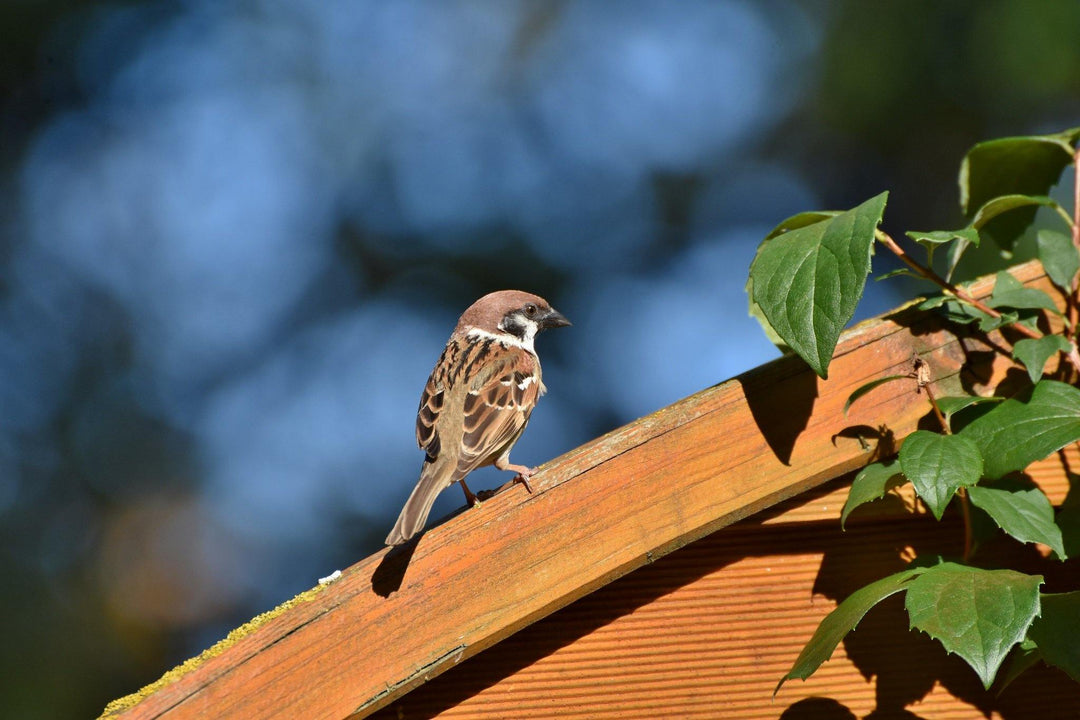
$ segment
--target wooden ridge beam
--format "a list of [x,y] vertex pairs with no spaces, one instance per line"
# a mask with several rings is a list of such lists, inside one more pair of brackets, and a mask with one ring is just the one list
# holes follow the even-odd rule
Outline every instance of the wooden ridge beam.
[[[590,442],[544,465],[532,480],[535,495],[510,484],[477,508],[462,512],[394,552],[382,550],[347,569],[338,581],[309,591],[230,634],[225,640],[136,694],[112,703],[103,718],[146,719],[363,718],[425,681],[595,589],[690,542],[875,459],[878,443],[890,449],[928,417],[929,406],[911,382],[885,383],[857,402],[845,418],[843,407],[851,392],[873,378],[910,372],[914,352],[929,363],[939,395],[976,392],[1004,377],[1008,358],[973,339],[958,339],[935,317],[910,308],[845,331],[824,382],[796,357],[784,357],[703,391]],[[1011,270],[1023,283],[1054,293],[1039,264],[1031,262]],[[989,295],[993,279],[983,279],[970,286],[977,298]],[[982,361],[960,374],[966,359]],[[991,342],[1009,347],[998,335]]]

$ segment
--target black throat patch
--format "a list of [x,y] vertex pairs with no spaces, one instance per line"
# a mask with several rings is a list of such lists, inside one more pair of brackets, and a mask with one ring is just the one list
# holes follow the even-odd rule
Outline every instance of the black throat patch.
[[500,325],[504,331],[522,340],[524,340],[526,334],[527,326],[522,320],[518,312],[514,311],[505,315]]

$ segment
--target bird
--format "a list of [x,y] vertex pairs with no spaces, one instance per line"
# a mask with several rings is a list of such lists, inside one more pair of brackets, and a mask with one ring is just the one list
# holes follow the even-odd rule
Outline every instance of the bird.
[[517,473],[515,480],[532,493],[528,480],[537,469],[509,462],[510,451],[523,432],[540,396],[546,392],[534,343],[537,334],[547,329],[569,326],[571,322],[540,296],[517,290],[504,290],[486,294],[464,310],[422,392],[416,422],[416,439],[425,456],[418,481],[384,543],[389,546],[404,544],[423,528],[437,495],[455,482],[460,484],[470,507],[477,503],[477,497],[465,484],[465,477],[474,469],[488,465]]

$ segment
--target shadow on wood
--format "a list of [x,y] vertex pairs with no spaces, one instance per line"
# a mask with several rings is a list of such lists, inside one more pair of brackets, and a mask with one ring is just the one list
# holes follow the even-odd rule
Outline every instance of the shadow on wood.
[[[426,531],[421,540],[393,551],[381,550],[344,571],[339,581],[308,592],[231,633],[227,639],[141,692],[109,706],[105,716],[128,720],[213,718],[220,720],[366,717],[395,702],[419,703],[421,687],[441,675],[460,681],[432,706],[450,716],[595,717],[606,707],[622,708],[623,716],[656,716],[678,704],[680,717],[776,717],[784,701],[794,705],[805,699],[787,684],[776,706],[767,701],[777,680],[834,602],[812,596],[820,565],[829,553],[842,497],[812,491],[876,459],[874,437],[844,435],[845,428],[889,426],[879,438],[897,446],[927,415],[926,399],[904,383],[886,383],[862,398],[844,417],[844,402],[854,390],[875,377],[908,373],[913,352],[930,364],[938,394],[955,394],[965,386],[982,393],[1011,367],[1009,358],[974,339],[957,337],[928,316],[910,309],[854,327],[843,334],[825,382],[795,357],[782,358],[642,418],[543,465],[533,479],[534,495],[514,486],[485,501],[483,512],[463,512]],[[844,705],[858,713],[894,708],[922,690],[925,680],[888,691],[887,702],[873,703],[874,689],[841,650],[811,681],[844,687]],[[849,591],[844,576],[867,569],[844,554],[829,557],[818,588],[836,599]],[[892,552],[888,567],[899,561],[889,522],[860,527],[860,541],[843,543],[852,552],[878,547]],[[1052,291],[1039,265],[1031,263],[1012,270],[1023,283]],[[971,353],[991,353],[981,375],[966,375],[962,365]],[[779,516],[761,512],[799,495],[804,503]],[[922,702],[926,708],[956,708],[933,691]],[[653,663],[633,676],[619,671],[644,657]],[[971,285],[973,295],[988,296],[993,278]],[[759,531],[773,522],[786,525],[786,534]],[[1060,696],[1049,693],[1044,708]]]
[[[760,432],[779,461],[785,465],[789,465],[793,448],[798,437],[806,428],[812,414],[817,394],[817,376],[801,367],[799,372],[783,375],[778,372],[770,383],[747,384],[744,388],[746,402]],[[775,369],[780,370],[782,366],[777,365]]]
[[384,598],[399,590],[411,560],[424,533],[421,533],[405,544],[395,547],[386,552],[381,561],[372,573],[371,580],[371,586],[374,593]]

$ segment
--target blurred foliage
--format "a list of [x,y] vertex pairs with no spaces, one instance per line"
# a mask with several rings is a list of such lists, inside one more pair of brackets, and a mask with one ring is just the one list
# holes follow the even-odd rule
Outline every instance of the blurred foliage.
[[817,86],[807,92],[805,113],[795,113],[793,121],[803,126],[784,135],[786,149],[797,158],[827,198],[837,198],[828,207],[848,207],[884,189],[891,190],[890,222],[898,227],[959,227],[958,196],[941,192],[941,188],[955,187],[956,163],[971,146],[983,139],[1072,126],[1080,108],[1080,49],[1075,40],[1075,29],[1080,26],[1080,5],[1049,0],[992,0],[975,4],[957,0],[890,1],[869,3],[848,0],[811,5],[828,17]]
[[[302,374],[342,372],[350,357],[384,354],[385,365],[431,366],[435,353],[429,345],[415,361],[391,343],[446,333],[456,314],[483,291],[519,285],[546,295],[575,321],[576,339],[541,347],[550,393],[547,408],[555,449],[588,439],[650,406],[657,346],[648,340],[672,324],[659,303],[654,314],[636,313],[644,328],[609,328],[629,293],[639,302],[654,285],[675,303],[704,257],[717,261],[698,236],[718,237],[742,223],[768,227],[802,206],[844,208],[885,189],[892,191],[888,227],[961,227],[954,178],[957,160],[979,139],[1072,126],[1080,115],[1080,5],[1049,0],[920,1],[807,0],[756,4],[754,20],[781,40],[758,50],[760,64],[732,53],[728,73],[762,83],[758,65],[812,51],[793,87],[755,87],[753,97],[793,97],[750,137],[706,143],[689,159],[664,136],[700,134],[742,109],[742,98],[726,104],[673,106],[666,96],[651,97],[603,64],[611,104],[578,121],[597,124],[600,138],[618,134],[613,157],[593,157],[564,179],[572,194],[589,187],[585,215],[569,196],[544,195],[539,223],[550,242],[537,242],[513,219],[404,228],[345,213],[334,222],[333,263],[254,346],[191,385],[191,392],[222,387],[220,413],[235,408],[243,391],[262,401],[260,420],[311,410],[259,381],[290,372],[290,357],[311,360]],[[201,446],[195,417],[163,413],[159,393],[139,372],[140,333],[160,326],[100,287],[71,281],[73,269],[42,249],[51,283],[25,307],[13,289],[27,255],[20,218],[26,164],[47,125],[95,105],[102,96],[124,96],[125,86],[106,83],[127,60],[186,31],[213,42],[213,27],[176,26],[188,3],[10,0],[0,5],[0,188],[8,200],[0,209],[0,299],[5,299],[0,356],[65,367],[63,383],[26,384],[23,395],[0,398],[4,418],[47,417],[43,425],[0,433],[0,607],[7,641],[0,657],[0,687],[10,716],[29,719],[94,716],[112,698],[133,690],[220,637],[229,628],[377,548],[398,495],[372,487],[379,503],[344,507],[326,493],[307,505],[281,500],[288,512],[310,518],[294,536],[265,520],[265,538],[221,518],[222,491],[205,481],[207,464],[229,462],[236,447]],[[510,94],[543,80],[522,70],[563,22],[566,37],[598,11],[596,3],[553,2],[534,12],[510,40],[517,62],[489,81]],[[323,365],[320,322],[362,302],[368,307],[408,307],[408,316],[385,313],[344,327],[346,335],[374,326],[393,332],[384,351],[360,340],[340,345],[339,362]],[[695,22],[682,22],[658,45],[627,32],[635,75],[659,73],[686,43],[708,47]],[[372,207],[396,208],[409,199],[382,158],[354,181]],[[339,421],[315,428],[270,426],[259,439],[272,447],[299,441],[350,444],[353,430]],[[411,36],[436,4],[404,3],[397,81],[410,80],[419,63]],[[306,483],[346,487],[379,468],[363,455],[332,462]],[[626,373],[645,405],[619,405],[609,389],[607,352],[644,365]],[[504,113],[550,157],[569,150],[550,146],[536,114],[513,107]],[[614,171],[635,151],[650,155],[648,181],[641,190]],[[119,125],[71,143],[72,163],[88,148],[114,141]],[[645,111],[651,145],[626,122],[621,101]],[[334,86],[314,73],[297,83],[313,99]],[[23,340],[50,323],[62,329],[29,352]],[[468,5],[475,28],[505,5]],[[472,65],[461,59],[455,71],[430,82],[463,84]],[[252,31],[245,39],[292,52],[285,39]],[[416,133],[398,156],[453,151],[445,146],[419,148]],[[789,200],[797,193],[792,176],[807,184],[819,201]],[[433,178],[446,196],[471,176]],[[88,37],[101,49],[94,76],[86,69]],[[578,318],[566,304],[574,297],[595,317]],[[588,95],[559,99],[565,115]],[[237,2],[242,13],[258,18],[258,2]],[[743,302],[723,300],[732,316],[745,316]],[[312,183],[336,158],[313,163]],[[706,368],[710,382],[723,379],[726,368]],[[366,398],[351,408],[358,415],[377,403]],[[680,312],[696,319],[704,307],[699,303]],[[156,282],[184,281],[165,273],[149,276]],[[326,202],[349,207],[353,199],[334,196]],[[65,291],[61,305],[49,300],[56,287]],[[243,320],[235,305],[216,311]],[[422,378],[399,395],[418,395]],[[404,494],[413,478],[393,478]],[[618,30],[623,17],[612,11],[609,23]],[[200,212],[216,213],[211,194]],[[92,176],[87,185],[108,183],[108,176]],[[566,69],[548,57],[549,73]],[[261,478],[249,485],[253,504]]]

